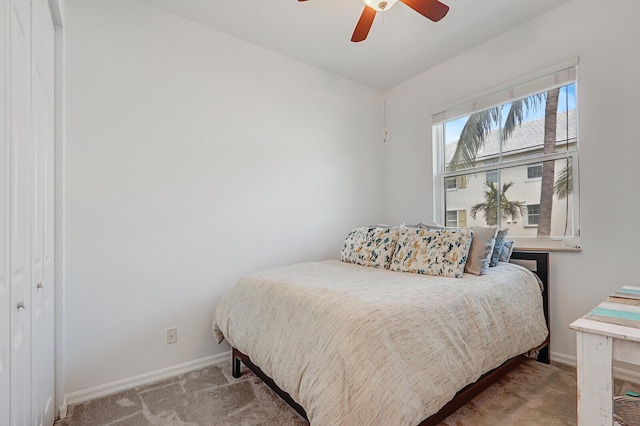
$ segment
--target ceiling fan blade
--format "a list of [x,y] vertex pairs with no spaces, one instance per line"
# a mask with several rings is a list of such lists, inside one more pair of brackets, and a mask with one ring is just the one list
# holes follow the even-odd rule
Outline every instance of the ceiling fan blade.
[[358,42],[362,41],[366,39],[376,15],[376,10],[370,7],[365,5],[363,12],[357,24],[351,39],[352,42]]
[[400,1],[413,9],[417,12],[429,19],[436,22],[442,19],[449,11],[449,7],[437,0],[400,0]]

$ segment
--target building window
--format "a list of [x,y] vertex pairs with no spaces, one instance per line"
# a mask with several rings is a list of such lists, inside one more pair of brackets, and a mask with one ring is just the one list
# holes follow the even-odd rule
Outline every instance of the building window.
[[528,165],[527,170],[527,179],[531,180],[532,179],[537,179],[542,178],[543,167],[543,163],[538,163],[536,164]]
[[446,227],[467,227],[467,214],[466,210],[451,210],[446,212]]
[[527,205],[527,226],[536,226],[539,224],[540,212],[540,205],[538,204],[529,204],[531,205]]
[[449,178],[445,179],[445,185],[447,190],[450,190],[463,189],[467,187],[467,177],[465,176],[456,176],[458,177]]
[[458,188],[457,184],[457,180],[454,176],[454,178],[445,178],[445,188],[448,190],[453,190]]
[[495,184],[499,183],[498,182],[498,171],[496,170],[493,170],[485,172],[485,182],[491,182]]
[[[577,133],[576,68],[573,66],[472,101],[463,105],[443,111],[433,116],[434,155],[437,159],[434,180],[435,221],[462,227],[459,212],[465,211],[464,226],[493,225],[508,229],[511,237],[573,237],[579,235],[578,210],[578,173],[579,147]],[[463,182],[465,191],[450,191],[461,187]],[[547,124],[556,122],[555,129]]]

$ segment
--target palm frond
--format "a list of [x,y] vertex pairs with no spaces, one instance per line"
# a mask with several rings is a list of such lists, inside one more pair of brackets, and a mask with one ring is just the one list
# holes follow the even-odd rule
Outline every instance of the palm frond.
[[568,197],[573,191],[572,167],[568,162],[560,173],[554,185],[554,191],[558,199],[564,199]]
[[[487,137],[493,129],[500,126],[501,116],[500,107],[495,107],[486,110],[480,111],[470,115],[462,130],[453,156],[446,168],[449,171],[472,167],[474,166],[478,152],[483,147]],[[543,104],[546,98],[546,93],[539,93],[522,99],[515,100],[511,104],[502,129],[502,137],[504,141],[508,140],[512,135],[518,125],[521,125],[529,115],[538,111]]]
[[490,109],[478,112],[470,115],[461,132],[454,154],[447,167],[448,171],[458,170],[457,169],[473,167],[475,162],[478,151],[482,148],[487,137],[491,131],[499,122],[499,118],[500,114],[499,109],[496,107]]
[[511,137],[517,126],[522,124],[527,116],[538,111],[543,104],[546,98],[546,93],[542,93],[532,95],[525,98],[519,99],[512,102],[506,117],[502,132],[502,136],[504,141],[508,140]]

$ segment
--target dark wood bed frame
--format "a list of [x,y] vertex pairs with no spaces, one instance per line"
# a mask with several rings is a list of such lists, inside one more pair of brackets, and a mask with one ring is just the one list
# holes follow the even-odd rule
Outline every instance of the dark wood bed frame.
[[[451,414],[471,400],[527,359],[524,354],[511,359],[480,377],[477,381],[460,390],[452,399],[435,414],[422,421],[418,426],[435,426]],[[232,347],[232,374],[235,379],[241,377],[241,362],[262,380],[298,413],[304,418],[308,420],[305,410],[289,394],[278,387],[276,383],[257,366],[251,362],[250,358],[236,349]],[[511,259],[516,260],[535,261],[535,269],[531,270],[539,277],[543,285],[543,306],[547,327],[550,331],[549,312],[549,253],[537,251],[513,251]],[[550,335],[539,349],[537,361],[550,364],[550,354],[549,349]]]

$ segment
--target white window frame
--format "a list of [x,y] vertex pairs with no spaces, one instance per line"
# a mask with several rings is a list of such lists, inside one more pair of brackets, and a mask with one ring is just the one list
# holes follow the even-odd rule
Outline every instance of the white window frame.
[[466,226],[468,214],[467,215],[467,210],[457,210],[453,209],[455,210],[449,210],[445,212],[445,226],[450,227],[449,222],[446,215],[449,213],[455,213],[456,217],[455,221],[456,223],[454,227],[460,227],[461,217],[460,219],[461,212],[464,212],[464,222],[465,226]]
[[527,213],[526,211],[526,222],[525,226],[537,228],[539,223],[531,224],[530,221],[530,212],[529,210],[531,206],[537,206],[538,210],[537,217],[538,215],[538,220],[539,222],[540,210],[540,204],[530,204],[526,206]]
[[[527,170],[527,175],[524,182],[540,181],[542,176],[542,171],[543,165],[542,161],[537,163],[532,163],[528,165]],[[540,167],[541,169],[540,176],[534,177],[529,177],[529,169],[532,167]]]
[[[451,179],[447,182],[454,182],[455,184],[454,186],[450,187],[447,186],[446,189],[448,191],[456,191],[458,188],[458,183],[457,179]],[[445,185],[446,183],[446,178],[445,180]]]
[[[485,172],[485,182],[491,182],[495,184],[499,184],[499,171],[497,170],[490,170]],[[490,172],[491,174],[495,173],[496,178],[495,182],[494,180],[490,180],[488,179]]]
[[455,219],[455,226],[452,227],[458,227],[458,210],[449,210],[445,212],[445,226],[450,227],[451,227],[449,223],[450,222],[448,216],[451,213],[455,213],[456,218]]
[[[433,215],[435,223],[444,223],[445,219],[446,200],[446,191],[443,190],[445,178],[472,173],[483,173],[494,170],[498,170],[548,161],[570,158],[572,164],[573,186],[573,201],[572,210],[573,236],[568,238],[569,244],[564,247],[579,247],[580,226],[579,215],[580,198],[579,157],[579,148],[574,148],[564,151],[516,160],[511,160],[450,172],[445,172],[444,147],[444,126],[439,124],[518,99],[555,88],[574,83],[578,86],[577,71],[578,57],[568,60],[512,81],[496,86],[489,91],[436,109],[432,115],[433,169],[433,187],[434,193]],[[540,241],[541,237],[517,237],[518,242],[524,239]],[[533,246],[553,246],[554,244],[532,242]],[[575,135],[579,142],[579,125]],[[529,243],[519,244],[526,247]],[[579,95],[576,90],[576,102]],[[551,238],[557,241],[557,236]]]

